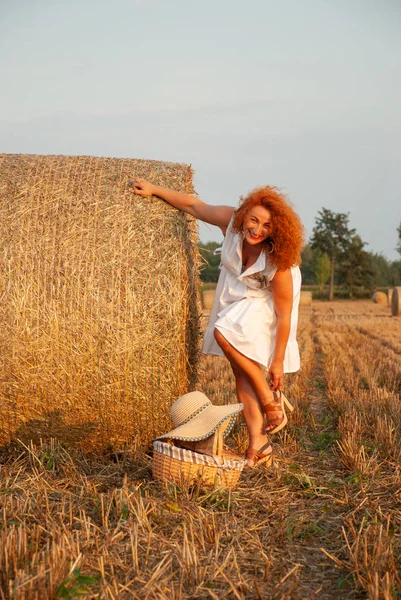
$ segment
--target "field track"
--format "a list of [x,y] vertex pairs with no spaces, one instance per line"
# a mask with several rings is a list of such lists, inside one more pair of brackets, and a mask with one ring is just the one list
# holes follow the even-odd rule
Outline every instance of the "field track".
[[[389,308],[364,302],[315,303],[301,311],[299,330],[302,370],[286,379],[285,392],[298,405],[287,430],[273,437],[275,466],[243,472],[238,488],[231,493],[180,489],[151,481],[150,456],[134,447],[110,456],[88,456],[62,447],[54,440],[22,441],[0,451],[0,508],[3,512],[0,533],[0,599],[37,600],[78,597],[78,591],[88,590],[85,598],[174,600],[187,599],[357,599],[387,600],[401,598],[401,402],[401,318],[391,317]],[[214,403],[235,402],[234,381],[225,358],[203,356],[201,363],[201,378],[198,385]],[[244,453],[247,445],[244,423],[237,423],[231,444]]]

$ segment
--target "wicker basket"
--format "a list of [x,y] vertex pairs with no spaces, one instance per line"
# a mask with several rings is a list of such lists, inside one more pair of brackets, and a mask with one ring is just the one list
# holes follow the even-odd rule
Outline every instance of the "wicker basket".
[[229,449],[224,448],[222,457],[204,455],[160,441],[154,441],[154,447],[152,469],[154,479],[172,482],[180,486],[185,486],[198,483],[203,488],[211,489],[222,487],[233,489],[238,483],[240,475],[245,463],[244,458]]

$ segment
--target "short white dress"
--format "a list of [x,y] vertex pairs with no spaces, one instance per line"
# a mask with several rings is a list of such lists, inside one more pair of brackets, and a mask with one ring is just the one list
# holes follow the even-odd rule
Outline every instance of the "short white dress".
[[[214,337],[214,328],[218,329],[231,345],[244,355],[264,366],[269,368],[275,349],[276,325],[276,317],[270,284],[277,270],[270,262],[266,253],[262,251],[256,262],[242,273],[242,236],[231,229],[234,214],[228,226],[221,251],[221,269],[209,320],[204,337],[202,352],[206,354],[225,356]],[[301,281],[300,267],[293,267],[291,271],[293,282],[293,304],[291,316],[291,327],[284,360],[284,373],[297,372],[300,368],[300,358],[298,344],[296,338]]]

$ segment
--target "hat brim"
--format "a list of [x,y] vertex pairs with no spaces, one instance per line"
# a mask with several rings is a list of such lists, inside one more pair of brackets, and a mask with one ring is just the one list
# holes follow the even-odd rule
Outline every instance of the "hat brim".
[[[226,419],[235,417],[238,413],[242,411],[245,406],[241,403],[225,405],[220,406],[211,405],[201,412],[188,422],[155,439],[166,439],[166,438],[190,441],[199,441],[212,435]],[[231,430],[232,423],[229,427]]]

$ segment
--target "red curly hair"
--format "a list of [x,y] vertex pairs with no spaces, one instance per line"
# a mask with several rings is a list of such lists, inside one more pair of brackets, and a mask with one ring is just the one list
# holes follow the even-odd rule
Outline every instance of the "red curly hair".
[[273,231],[272,236],[262,243],[271,263],[281,270],[286,270],[301,263],[301,251],[304,244],[304,228],[299,217],[283,194],[275,187],[268,186],[253,190],[245,197],[241,197],[239,207],[235,212],[232,228],[237,233],[242,232],[245,217],[248,210],[258,205],[262,206],[271,212]]

